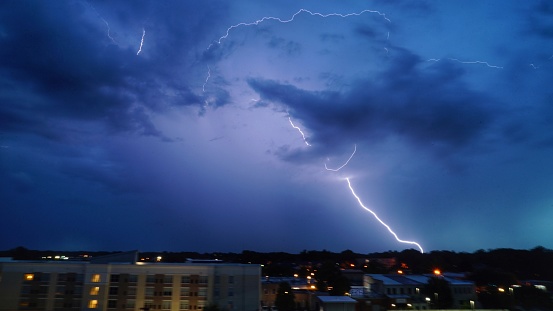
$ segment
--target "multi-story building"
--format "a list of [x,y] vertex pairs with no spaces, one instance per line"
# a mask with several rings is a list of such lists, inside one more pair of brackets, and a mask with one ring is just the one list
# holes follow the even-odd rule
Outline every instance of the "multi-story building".
[[364,287],[365,295],[378,298],[382,301],[383,298],[387,300],[387,308],[394,307],[421,310],[429,309],[431,304],[435,299],[439,299],[435,293],[426,293],[425,290],[430,278],[435,277],[439,277],[447,281],[450,289],[454,308],[474,308],[477,298],[475,284],[472,282],[444,276],[428,275],[388,274],[365,274]]
[[209,305],[218,305],[221,309],[254,311],[259,309],[260,295],[260,281],[261,270],[259,265],[243,264],[195,262],[174,264],[158,263],[145,263],[136,261],[136,253],[131,253],[124,256],[106,258],[88,262],[80,261],[71,262],[67,261],[0,261],[0,310],[81,310],[116,311],[165,310],[169,311],[192,310],[200,310]]
[[294,295],[297,310],[306,310],[311,308],[309,307],[314,305],[315,295],[315,283],[310,278],[290,277],[270,277],[266,276],[261,279],[261,287],[262,291],[261,296],[261,304],[262,310],[272,310],[276,309],[275,304],[278,290],[281,283],[284,282],[289,284]]

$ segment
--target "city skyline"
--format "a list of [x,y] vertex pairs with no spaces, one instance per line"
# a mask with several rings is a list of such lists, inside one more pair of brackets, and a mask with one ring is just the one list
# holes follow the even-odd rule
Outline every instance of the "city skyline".
[[361,253],[408,249],[474,251],[479,249],[553,247],[550,220],[553,216],[553,164],[552,90],[553,78],[553,4],[543,1],[489,3],[476,1],[401,1],[391,4],[384,1],[306,1],[252,1],[162,2],[117,2],[83,1],[54,2],[14,1],[0,5],[0,82],[0,199],[3,203],[0,250],[23,246],[33,249],[98,250],[138,249],[175,251],[228,252],[245,250],[298,252],[305,249],[351,250]]

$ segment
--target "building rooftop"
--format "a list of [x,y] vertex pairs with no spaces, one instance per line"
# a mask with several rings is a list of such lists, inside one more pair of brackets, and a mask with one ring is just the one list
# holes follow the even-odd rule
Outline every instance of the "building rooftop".
[[348,296],[317,296],[317,297],[321,302],[328,303],[356,303],[356,300]]
[[[384,285],[423,285],[428,283],[429,278],[436,276],[432,274],[418,275],[409,275],[387,274],[367,274],[371,277],[376,280],[382,281]],[[453,285],[472,285],[473,282],[465,280],[461,280],[454,278],[443,276],[438,276],[444,279],[449,283]]]

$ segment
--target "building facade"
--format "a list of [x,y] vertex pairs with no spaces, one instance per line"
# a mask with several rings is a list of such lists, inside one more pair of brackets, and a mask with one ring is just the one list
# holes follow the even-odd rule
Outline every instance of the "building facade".
[[391,309],[395,308],[404,309],[425,310],[430,309],[432,304],[437,298],[435,293],[426,293],[425,288],[430,278],[435,277],[439,277],[443,279],[448,283],[451,293],[453,308],[464,309],[474,309],[477,302],[476,288],[474,283],[469,281],[456,279],[451,277],[430,275],[411,275],[389,274],[365,274],[364,287],[366,297],[379,298],[382,302],[383,298],[387,303],[382,304],[382,309]]
[[130,263],[115,262],[107,263],[79,262],[32,262],[10,261],[0,263],[0,310],[107,310],[119,311],[162,310],[172,311],[191,310],[201,310],[210,305],[218,305],[221,309],[234,310],[258,310],[260,299],[260,281],[261,270],[259,265],[230,264],[220,263],[187,263],[175,264],[134,262]]

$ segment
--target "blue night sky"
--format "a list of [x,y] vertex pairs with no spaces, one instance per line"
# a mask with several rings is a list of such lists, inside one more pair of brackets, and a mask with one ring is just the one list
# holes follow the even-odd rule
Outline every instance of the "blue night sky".
[[401,243],[369,212],[362,208],[348,186],[348,179],[358,198],[403,240],[418,242],[426,250],[473,251],[477,249],[553,247],[553,3],[549,1],[332,1],[311,0],[249,1],[1,1],[0,6],[0,250],[21,246],[37,249],[80,250],[254,251],[349,250],[362,253],[417,248],[414,244]]

